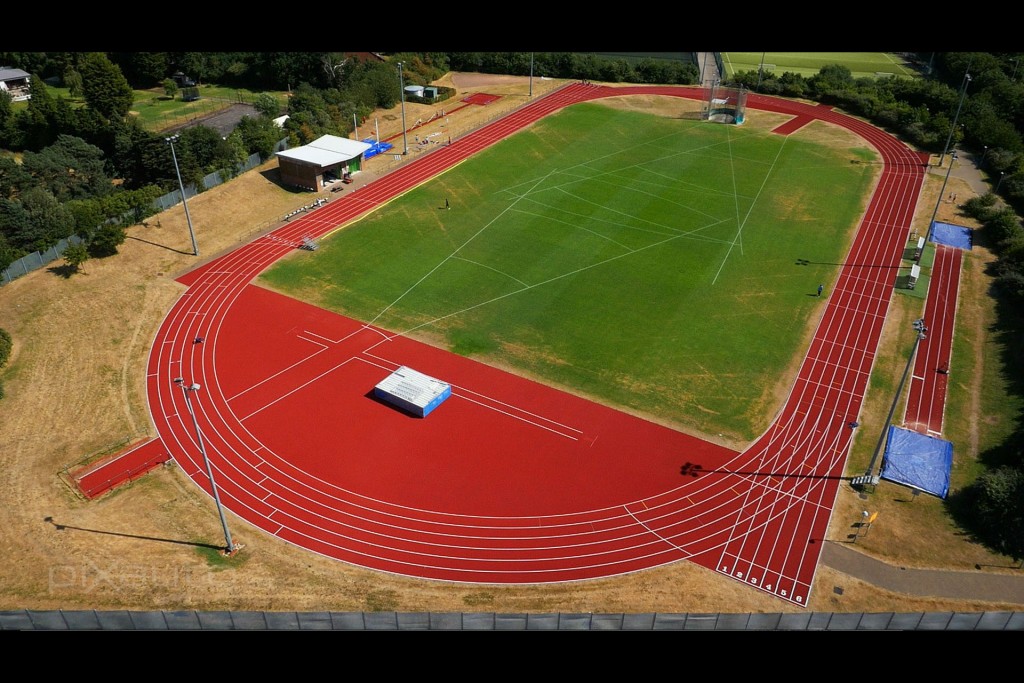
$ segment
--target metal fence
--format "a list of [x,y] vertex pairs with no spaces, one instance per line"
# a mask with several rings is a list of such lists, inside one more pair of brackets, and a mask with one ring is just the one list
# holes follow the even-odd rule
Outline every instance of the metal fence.
[[212,630],[265,631],[634,631],[1024,631],[1024,612],[835,613],[824,612],[747,614],[629,613],[598,614],[588,613],[445,613],[423,612],[365,612],[155,611],[48,611],[15,610],[0,612],[0,630],[29,631],[189,631]]
[[37,251],[27,255],[13,262],[5,269],[0,272],[0,286],[5,285],[14,279],[47,265],[60,257],[66,247],[70,244],[78,244],[83,241],[76,234],[68,238],[60,240],[56,245],[42,252]]
[[[59,259],[67,245],[81,243],[82,239],[75,234],[67,239],[63,239],[54,246],[42,252],[34,252],[15,261],[0,272],[0,286],[6,285],[13,280]],[[259,166],[263,162],[258,154],[253,154],[230,175],[222,171],[209,174],[202,180],[204,189],[209,189],[225,182],[235,175],[239,175]],[[182,194],[180,190],[175,190],[154,200],[153,205],[157,212],[161,212],[182,202]],[[191,198],[199,193],[194,183],[185,186],[185,198]],[[277,143],[274,152],[287,148],[287,138]]]

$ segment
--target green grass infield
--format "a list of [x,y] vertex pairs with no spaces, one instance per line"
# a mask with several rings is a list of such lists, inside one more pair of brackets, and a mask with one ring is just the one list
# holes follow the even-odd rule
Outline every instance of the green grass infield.
[[872,185],[872,164],[851,164],[851,157],[872,157],[866,149],[837,149],[749,128],[618,111],[598,103],[571,106],[481,153],[332,235],[316,252],[296,252],[261,275],[263,284],[333,311],[488,362],[497,362],[546,383],[695,432],[749,441],[766,428],[765,417],[777,410],[826,302],[815,296],[818,283],[833,283]]

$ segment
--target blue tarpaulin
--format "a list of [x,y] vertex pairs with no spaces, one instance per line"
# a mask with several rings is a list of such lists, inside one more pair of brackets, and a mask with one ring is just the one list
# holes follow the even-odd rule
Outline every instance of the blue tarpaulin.
[[909,486],[945,499],[948,493],[953,455],[953,450],[951,442],[894,426],[890,426],[882,467],[880,474],[881,478]]
[[972,250],[972,233],[971,229],[966,227],[937,221],[932,224],[932,232],[931,241],[965,250]]
[[371,145],[370,149],[365,152],[363,156],[364,159],[368,159],[372,157],[385,152],[393,148],[393,144],[386,142],[375,141],[371,138],[363,139],[363,142]]

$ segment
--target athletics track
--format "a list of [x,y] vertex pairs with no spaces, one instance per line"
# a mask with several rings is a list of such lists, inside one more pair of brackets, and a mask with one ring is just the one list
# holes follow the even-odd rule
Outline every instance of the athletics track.
[[[652,93],[700,100],[701,89],[678,87],[613,87],[573,83],[530,104],[178,279],[189,288],[168,313],[155,338],[147,369],[148,402],[159,438],[136,450],[173,461],[204,490],[211,491],[178,377],[201,385],[192,402],[224,507],[253,526],[297,546],[362,567],[419,578],[473,583],[534,584],[609,577],[688,560],[797,605],[806,606],[863,398],[923,180],[927,159],[869,124],[820,106],[750,94],[747,107],[790,115],[803,124],[819,119],[853,131],[879,152],[885,166],[788,398],[771,426],[743,452],[732,451],[251,285],[252,280],[306,237],[329,233],[537,120],[574,103],[612,96]],[[410,417],[372,398],[375,384],[402,364],[452,383],[452,398],[425,420]],[[918,395],[926,396],[936,374],[922,371]]]

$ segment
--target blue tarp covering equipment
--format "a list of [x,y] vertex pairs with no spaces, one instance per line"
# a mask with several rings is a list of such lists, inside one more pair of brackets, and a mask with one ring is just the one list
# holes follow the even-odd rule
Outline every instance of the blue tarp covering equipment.
[[386,142],[374,141],[373,138],[367,138],[362,141],[372,146],[363,155],[364,160],[385,152],[393,148],[393,144]]
[[934,221],[932,229],[931,241],[937,243],[959,248],[968,251],[972,249],[972,233],[971,229],[966,227],[937,221]]
[[948,493],[953,455],[953,448],[951,442],[894,426],[890,426],[882,467],[880,474],[881,478],[909,486],[945,499]]

